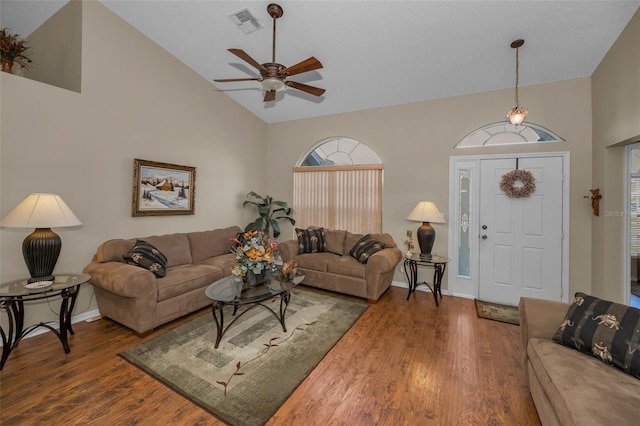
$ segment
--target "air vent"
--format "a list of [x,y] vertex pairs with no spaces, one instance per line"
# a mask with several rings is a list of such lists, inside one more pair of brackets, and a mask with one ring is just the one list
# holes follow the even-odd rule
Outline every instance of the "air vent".
[[230,15],[230,17],[234,23],[236,23],[245,34],[249,34],[262,28],[262,27],[256,18],[252,14],[249,10],[245,8]]

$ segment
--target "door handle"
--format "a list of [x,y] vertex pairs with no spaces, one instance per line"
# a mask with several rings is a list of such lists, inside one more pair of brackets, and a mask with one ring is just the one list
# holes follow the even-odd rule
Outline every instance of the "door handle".
[[487,235],[483,235],[480,237],[484,240],[486,240],[488,238]]
[[482,225],[482,229],[485,230],[487,229],[487,225]]

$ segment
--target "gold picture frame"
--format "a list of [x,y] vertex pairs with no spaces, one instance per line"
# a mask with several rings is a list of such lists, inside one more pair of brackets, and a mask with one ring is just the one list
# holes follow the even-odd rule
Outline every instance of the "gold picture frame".
[[195,210],[195,182],[196,168],[192,167],[138,159],[134,159],[132,216],[193,215]]

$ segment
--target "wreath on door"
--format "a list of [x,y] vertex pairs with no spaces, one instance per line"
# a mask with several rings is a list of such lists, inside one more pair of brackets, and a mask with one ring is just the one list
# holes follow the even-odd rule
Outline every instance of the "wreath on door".
[[530,171],[519,169],[515,169],[503,175],[500,185],[500,189],[510,198],[525,198],[530,196],[534,192],[536,188],[534,175]]

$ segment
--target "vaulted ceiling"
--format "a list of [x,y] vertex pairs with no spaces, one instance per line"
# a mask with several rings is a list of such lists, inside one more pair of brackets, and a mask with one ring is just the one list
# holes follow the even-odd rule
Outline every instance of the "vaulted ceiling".
[[[326,89],[324,96],[316,97],[290,88],[278,93],[274,102],[263,102],[263,92],[258,82],[214,83],[213,78],[240,78],[259,77],[257,70],[229,52],[228,48],[242,49],[260,63],[271,62],[272,21],[267,12],[268,1],[168,0],[100,0],[103,4],[239,103],[267,123],[277,122],[509,88],[515,85],[515,50],[509,46],[512,41],[521,37],[526,42],[520,51],[520,87],[524,86],[590,76],[640,6],[640,0],[568,1],[521,0],[517,1],[368,1],[296,0],[278,1],[285,13],[277,22],[277,41],[276,62],[289,66],[315,55],[325,67],[289,79]],[[26,35],[35,28],[33,23],[60,7],[65,1],[24,1],[2,0],[2,24]],[[247,8],[263,28],[247,34],[229,16]],[[19,17],[18,24],[7,24],[5,10]],[[513,105],[513,97],[505,99],[505,111]]]

